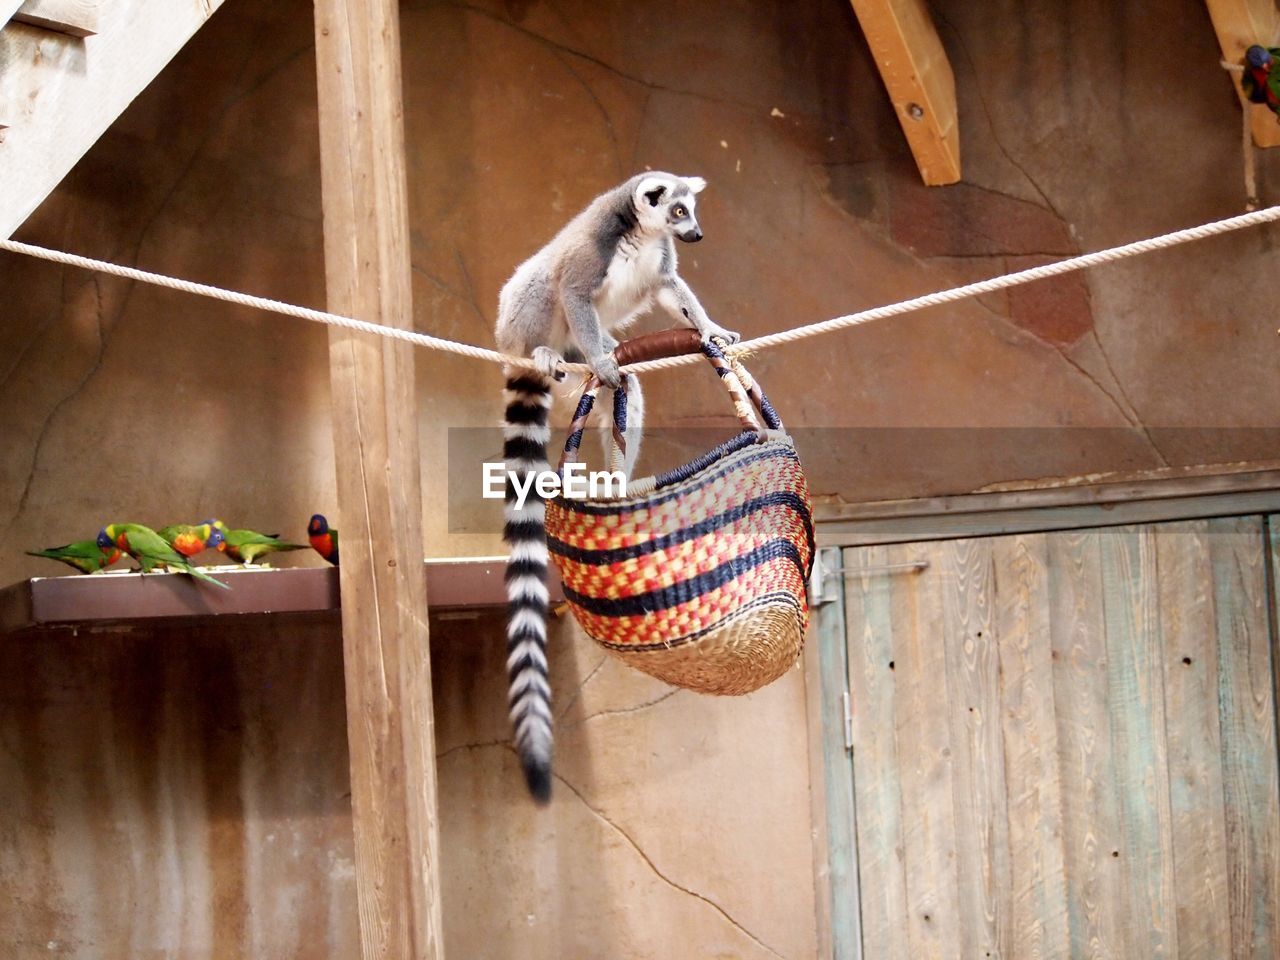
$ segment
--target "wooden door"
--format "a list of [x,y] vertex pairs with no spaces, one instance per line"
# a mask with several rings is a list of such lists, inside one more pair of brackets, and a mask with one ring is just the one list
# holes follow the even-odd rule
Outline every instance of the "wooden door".
[[878,960],[1072,958],[1259,958],[1280,957],[1280,821],[1266,533],[1262,517],[1248,517],[845,549],[848,672],[852,704],[853,778],[862,956]]

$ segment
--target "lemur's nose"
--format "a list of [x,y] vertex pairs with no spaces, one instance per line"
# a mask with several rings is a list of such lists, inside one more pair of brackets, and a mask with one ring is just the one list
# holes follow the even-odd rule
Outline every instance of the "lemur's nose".
[[703,236],[701,229],[696,227],[694,229],[682,235],[681,239],[686,242],[697,242],[701,240]]

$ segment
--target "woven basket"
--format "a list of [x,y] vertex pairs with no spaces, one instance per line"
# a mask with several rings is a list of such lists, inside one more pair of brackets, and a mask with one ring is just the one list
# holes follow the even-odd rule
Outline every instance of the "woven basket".
[[[545,504],[548,545],[572,613],[589,636],[620,660],[668,683],[706,693],[744,695],[776,679],[794,664],[802,649],[807,621],[806,585],[815,552],[808,487],[793,444],[765,396],[741,366],[728,360],[716,344],[703,344],[695,332],[679,330],[627,341],[615,351],[620,362],[703,351],[727,388],[744,429],[741,434],[680,468],[628,483],[625,497],[585,499],[555,498]],[[560,467],[574,459],[600,384],[593,378],[584,390]],[[626,391],[615,390],[615,443],[621,449],[626,421]]]

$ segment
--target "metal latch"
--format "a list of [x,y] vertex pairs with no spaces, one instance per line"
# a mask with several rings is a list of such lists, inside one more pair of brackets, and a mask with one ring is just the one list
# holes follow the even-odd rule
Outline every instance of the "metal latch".
[[929,568],[930,562],[924,559],[849,569],[842,564],[842,547],[823,547],[816,552],[808,587],[810,607],[818,607],[839,599],[844,578],[860,577],[909,572],[917,573]]

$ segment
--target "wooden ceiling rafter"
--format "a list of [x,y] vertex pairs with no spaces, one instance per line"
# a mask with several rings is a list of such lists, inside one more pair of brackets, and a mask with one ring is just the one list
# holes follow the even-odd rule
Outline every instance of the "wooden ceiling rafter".
[[928,185],[944,185],[959,182],[961,175],[957,106],[953,71],[924,0],[850,0],[924,181]]
[[[1273,0],[1206,0],[1206,5],[1218,39],[1224,63],[1241,65],[1246,49],[1251,45],[1274,46],[1280,38],[1280,16]],[[1254,144],[1260,147],[1280,147],[1280,121],[1264,104],[1248,104],[1241,89],[1242,72],[1230,71],[1229,75],[1240,97],[1243,108],[1249,111]]]

